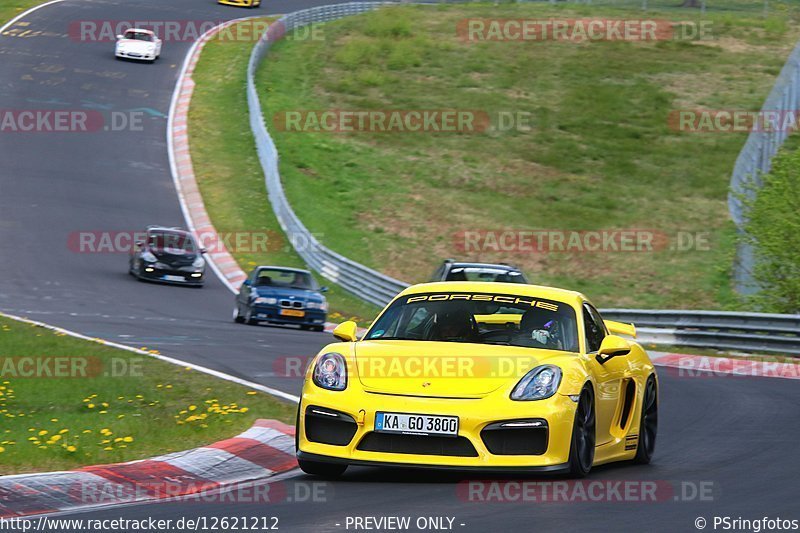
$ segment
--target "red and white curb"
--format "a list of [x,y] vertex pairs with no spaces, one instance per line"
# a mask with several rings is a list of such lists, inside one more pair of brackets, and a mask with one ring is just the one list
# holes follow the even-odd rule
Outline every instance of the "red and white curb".
[[29,474],[0,477],[0,518],[8,518],[77,510],[205,494],[268,478],[295,468],[294,441],[295,428],[275,420],[257,420],[253,427],[238,436],[203,447],[149,459],[117,464],[84,467],[75,471]]
[[188,127],[188,114],[195,85],[192,76],[204,47],[217,33],[231,25],[254,17],[249,17],[229,21],[210,30],[201,36],[194,44],[187,55],[172,97],[167,128],[169,158],[172,176],[184,216],[188,226],[202,242],[210,237],[215,244],[215,250],[209,254],[210,264],[218,276],[231,291],[236,293],[247,276],[219,238],[205,207],[194,173],[190,151]]

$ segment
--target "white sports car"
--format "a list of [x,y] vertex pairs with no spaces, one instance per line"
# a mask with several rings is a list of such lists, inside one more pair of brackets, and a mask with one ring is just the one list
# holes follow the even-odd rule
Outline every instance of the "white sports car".
[[120,58],[142,60],[153,62],[159,58],[161,51],[162,41],[150,30],[133,28],[126,30],[123,35],[118,35],[115,50],[115,57]]

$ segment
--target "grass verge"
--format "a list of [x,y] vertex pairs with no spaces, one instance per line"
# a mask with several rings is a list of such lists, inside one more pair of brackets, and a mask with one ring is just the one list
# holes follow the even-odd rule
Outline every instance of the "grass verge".
[[83,465],[128,461],[196,447],[234,436],[250,427],[257,418],[271,418],[294,423],[295,406],[241,386],[152,358],[59,334],[47,329],[0,317],[0,418],[0,475],[76,468]]
[[[271,127],[281,158],[281,174],[291,203],[304,223],[335,251],[411,283],[425,279],[444,256],[521,264],[535,282],[573,288],[588,294],[600,307],[695,308],[732,308],[739,304],[730,285],[730,267],[734,253],[734,229],[726,211],[730,172],[747,134],[696,134],[672,130],[668,121],[672,110],[757,110],[761,105],[800,33],[796,12],[770,16],[683,10],[647,11],[649,17],[710,24],[710,39],[649,42],[462,42],[455,33],[459,21],[470,18],[576,18],[587,16],[642,17],[641,10],[569,5],[549,6],[539,4],[394,7],[324,25],[324,41],[284,41],[277,44],[258,73],[258,85],[268,120],[287,111],[461,109],[486,111],[495,123],[501,112],[528,112],[534,121],[531,131],[494,128],[483,134],[298,133]],[[563,232],[646,228],[666,237],[664,246],[647,253],[535,253],[494,251],[490,246],[464,253],[461,232],[475,230],[526,230]],[[681,252],[680,245],[699,236],[703,242]]]
[[[253,42],[226,40],[210,41],[205,47],[193,75],[196,84],[189,112],[190,147],[196,178],[208,212],[218,232],[256,231],[271,235],[283,235],[268,200],[262,171],[256,152],[247,114],[246,87],[246,69]],[[264,264],[304,267],[304,263],[284,238],[277,246],[268,245],[269,251],[250,251],[232,250],[232,254],[242,268],[247,272],[257,265]],[[337,286],[331,286],[326,296],[330,305],[329,319],[335,321],[353,318],[363,325],[377,313],[376,308],[359,300]]]
[[43,0],[0,0],[0,25],[5,23],[17,15],[30,8],[43,3]]

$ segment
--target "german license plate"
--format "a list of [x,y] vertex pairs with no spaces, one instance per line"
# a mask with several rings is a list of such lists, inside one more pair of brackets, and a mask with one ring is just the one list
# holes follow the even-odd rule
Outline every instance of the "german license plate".
[[452,416],[425,415],[417,414],[391,413],[377,412],[375,422],[375,431],[379,432],[407,434],[457,436],[458,434],[459,421],[458,417]]
[[183,276],[169,275],[164,275],[162,279],[166,281],[177,282],[182,282],[186,280]]
[[289,309],[281,309],[279,313],[283,316],[300,317],[304,317],[305,315],[305,311],[301,310]]

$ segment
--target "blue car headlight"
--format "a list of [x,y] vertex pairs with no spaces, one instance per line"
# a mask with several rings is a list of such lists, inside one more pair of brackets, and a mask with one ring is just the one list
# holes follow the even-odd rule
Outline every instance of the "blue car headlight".
[[315,302],[311,301],[306,303],[306,307],[309,309],[313,309],[317,310],[326,311],[328,310],[328,305],[327,301]]
[[273,297],[256,297],[253,301],[254,304],[273,305],[277,304],[277,299]]
[[347,385],[347,369],[344,357],[340,354],[334,352],[324,354],[317,360],[313,374],[313,382],[318,386],[327,390],[340,391],[344,390]]
[[524,401],[539,400],[549,398],[555,394],[560,384],[562,376],[561,368],[551,365],[541,365],[528,372],[519,382],[515,387],[511,394],[511,400]]

